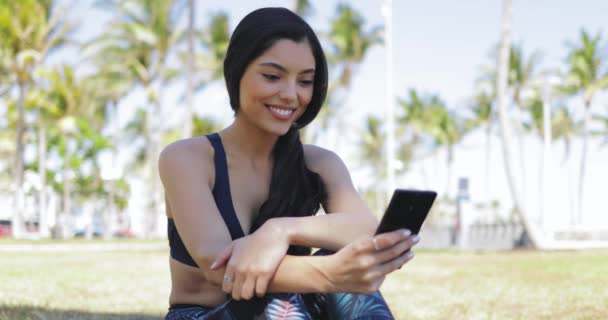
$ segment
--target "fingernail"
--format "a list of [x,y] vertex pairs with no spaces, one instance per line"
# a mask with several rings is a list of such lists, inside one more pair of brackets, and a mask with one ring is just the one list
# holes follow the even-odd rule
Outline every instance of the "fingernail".
[[414,235],[412,238],[412,242],[414,243],[418,243],[420,241],[420,237],[418,235]]
[[215,261],[211,264],[210,269],[215,269],[216,268],[218,263],[216,262],[218,261]]
[[380,250],[380,249],[377,243],[377,240],[374,236],[373,240],[373,244],[376,251]]
[[409,251],[406,255],[407,258],[409,259],[413,257],[414,256],[414,252],[413,251]]
[[406,228],[403,232],[403,234],[406,238],[407,237],[411,235],[411,231],[407,229]]

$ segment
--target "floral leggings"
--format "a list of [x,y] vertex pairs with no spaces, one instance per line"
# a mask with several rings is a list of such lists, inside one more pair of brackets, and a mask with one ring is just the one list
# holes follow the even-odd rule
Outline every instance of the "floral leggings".
[[[274,320],[315,320],[307,309],[302,294],[295,293],[287,294],[269,294],[262,298],[257,298],[247,301],[238,301],[230,299],[218,306],[213,308],[191,305],[184,305],[171,307],[164,320],[247,320],[251,319]],[[324,293],[326,311],[329,319],[321,320],[389,320],[394,318],[388,306],[379,291],[372,294],[332,293]],[[317,251],[314,255],[328,255],[334,253],[328,250],[322,249]]]
[[[270,294],[253,302],[229,300],[219,306],[212,308],[191,305],[175,306],[170,308],[165,320],[230,320],[253,319],[276,320],[314,320],[306,308],[301,294]],[[329,315],[329,320],[379,320],[394,319],[380,292],[369,295],[344,293],[333,293],[325,294],[327,302],[327,311]]]

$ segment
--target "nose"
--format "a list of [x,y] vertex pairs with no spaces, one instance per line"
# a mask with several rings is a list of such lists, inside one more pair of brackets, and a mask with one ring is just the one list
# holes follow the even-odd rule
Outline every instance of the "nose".
[[287,102],[292,102],[296,101],[297,97],[297,91],[296,82],[295,80],[293,81],[286,81],[285,85],[281,88],[281,90],[279,94],[279,97]]

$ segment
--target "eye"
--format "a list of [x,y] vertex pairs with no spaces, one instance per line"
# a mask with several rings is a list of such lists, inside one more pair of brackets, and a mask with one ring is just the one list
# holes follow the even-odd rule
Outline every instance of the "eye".
[[299,82],[301,83],[300,84],[303,86],[307,87],[313,85],[313,80],[303,80]]
[[263,74],[263,75],[267,80],[274,81],[279,79],[279,77],[275,75],[271,74]]

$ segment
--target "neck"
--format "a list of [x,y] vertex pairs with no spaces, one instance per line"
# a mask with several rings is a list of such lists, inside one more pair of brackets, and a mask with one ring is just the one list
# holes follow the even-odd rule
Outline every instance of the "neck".
[[272,159],[272,150],[279,137],[277,135],[266,132],[244,121],[239,120],[239,117],[236,117],[234,122],[228,127],[221,131],[222,140],[235,152],[254,161],[260,160],[262,161]]

